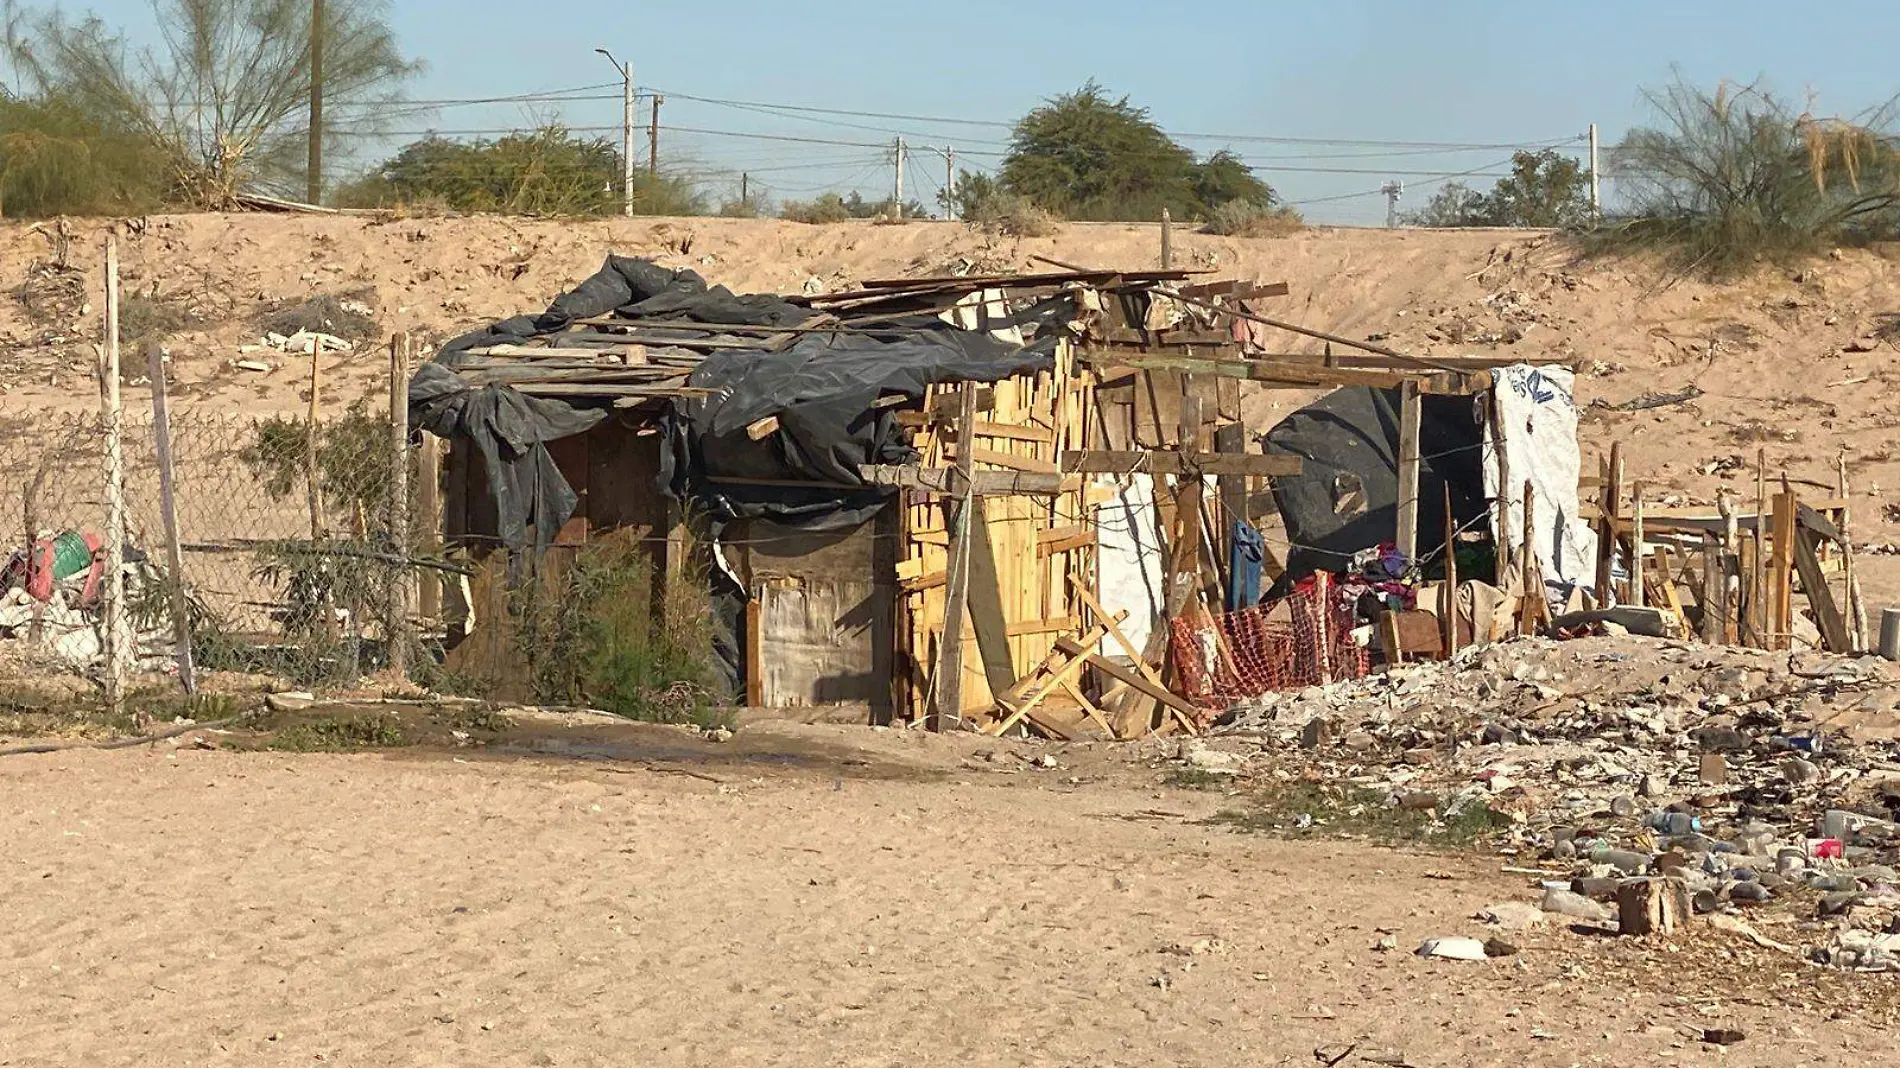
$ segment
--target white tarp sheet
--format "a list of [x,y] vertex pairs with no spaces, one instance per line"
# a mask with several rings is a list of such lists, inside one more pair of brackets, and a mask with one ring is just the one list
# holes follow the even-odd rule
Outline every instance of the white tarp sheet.
[[[1126,610],[1128,615],[1119,627],[1137,649],[1144,648],[1164,608],[1163,575],[1166,568],[1156,528],[1153,476],[1144,472],[1125,476],[1126,481],[1102,480],[1117,487],[1117,495],[1096,507],[1098,598],[1109,613]],[[1099,651],[1107,656],[1126,657],[1125,651],[1111,638],[1104,640]]]
[[1549,595],[1562,600],[1573,586],[1595,581],[1596,532],[1579,517],[1578,484],[1581,463],[1577,439],[1578,412],[1574,400],[1574,374],[1565,368],[1516,364],[1494,371],[1494,409],[1486,427],[1483,461],[1487,498],[1504,502],[1504,529],[1499,532],[1499,542],[1515,554],[1524,535],[1523,496],[1527,480],[1533,488],[1533,548],[1542,570]]

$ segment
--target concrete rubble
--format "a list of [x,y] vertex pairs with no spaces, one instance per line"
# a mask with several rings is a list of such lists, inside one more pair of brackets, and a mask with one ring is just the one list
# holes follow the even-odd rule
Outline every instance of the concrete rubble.
[[1619,888],[1638,878],[1665,883],[1699,916],[1741,917],[1760,943],[1792,947],[1814,963],[1856,971],[1900,971],[1900,672],[1880,658],[1778,653],[1629,637],[1561,641],[1522,639],[1468,650],[1452,662],[1427,662],[1354,681],[1267,696],[1229,711],[1221,725],[1222,742],[1191,744],[1181,755],[1191,767],[1209,768],[1208,744],[1242,750],[1250,778],[1342,784],[1383,798],[1393,808],[1428,809],[1443,821],[1486,808],[1498,850],[1538,882],[1541,908],[1557,923],[1616,926]]

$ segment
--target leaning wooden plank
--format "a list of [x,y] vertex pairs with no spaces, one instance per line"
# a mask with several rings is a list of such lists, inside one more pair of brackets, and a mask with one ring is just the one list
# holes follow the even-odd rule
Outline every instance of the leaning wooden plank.
[[1106,715],[1096,704],[1088,699],[1072,678],[1063,680],[1062,688],[1084,711],[1087,715],[1102,731],[1105,737],[1114,738],[1114,732],[1107,720]]
[[1091,664],[1108,675],[1153,698],[1164,705],[1182,712],[1191,719],[1199,714],[1199,710],[1190,703],[1136,671],[1104,656],[1090,652],[1072,638],[1064,637],[1057,640],[1057,647],[1075,656],[1086,656]]
[[1016,683],[996,558],[991,544],[983,497],[973,496],[963,500],[959,506],[971,512],[968,546],[970,560],[967,570],[966,610],[971,622],[987,684],[992,693],[1004,692]]
[[1816,533],[1804,527],[1797,527],[1792,542],[1792,562],[1798,572],[1826,650],[1834,652],[1851,652],[1853,643],[1847,625],[1820,566],[1817,550],[1818,539]]
[[1143,658],[1141,653],[1118,625],[1120,620],[1126,616],[1125,612],[1110,615],[1083,582],[1072,579],[1071,587],[1087,609],[1099,619],[1112,621],[1107,625],[1108,633],[1132,661],[1138,670],[1156,687],[1166,688],[1160,674]]
[[1061,467],[1067,471],[1086,473],[1124,474],[1140,472],[1156,474],[1180,474],[1192,469],[1204,475],[1284,476],[1301,474],[1302,459],[1295,456],[1211,453],[1200,454],[1153,450],[1070,450],[1062,454]]
[[[1005,693],[998,696],[997,703],[1009,713],[993,727],[988,729],[988,733],[1001,736],[1034,710],[1035,706],[1061,686],[1063,680],[1080,671],[1085,662],[1085,657],[1069,650],[1059,648],[1051,653],[1025,681],[1041,678],[1025,694]],[[1099,624],[1083,637],[1090,644],[1101,639],[1105,631]]]

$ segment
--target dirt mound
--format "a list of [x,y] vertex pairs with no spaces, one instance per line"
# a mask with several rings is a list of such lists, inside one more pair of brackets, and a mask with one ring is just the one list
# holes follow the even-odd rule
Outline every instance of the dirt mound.
[[[1668,275],[1647,262],[1586,259],[1563,237],[1534,231],[1313,230],[1265,240],[1176,233],[1176,262],[1232,275],[1290,282],[1292,295],[1273,304],[1274,315],[1425,355],[1521,353],[1576,359],[1585,418],[1588,463],[1614,439],[1625,443],[1630,478],[1645,480],[1656,504],[1709,503],[1723,485],[1752,496],[1750,469],[1762,449],[1770,470],[1831,494],[1842,449],[1857,493],[1856,540],[1880,546],[1900,539],[1874,498],[1900,479],[1900,398],[1885,390],[1900,303],[1900,272],[1887,249],[1842,251],[1794,270],[1767,267],[1742,283],[1719,285]],[[258,346],[272,312],[346,294],[367,319],[355,332],[371,338],[411,330],[430,343],[513,313],[534,310],[613,251],[652,257],[740,290],[792,292],[843,287],[865,278],[1044,267],[1033,256],[1125,268],[1158,265],[1158,228],[1134,224],[1067,224],[1048,237],[1004,238],[950,223],[804,225],[774,220],[709,219],[558,221],[492,217],[387,219],[247,214],[149,217],[128,228],[124,250],[126,292],[169,312],[157,342],[171,358],[179,403],[258,413],[301,410],[307,360],[266,352],[240,369],[241,348]],[[101,225],[74,224],[69,271],[56,267],[52,228],[0,227],[0,408],[91,407]],[[374,340],[325,359],[325,401],[381,394],[386,362]],[[1900,599],[1900,570],[1879,557],[1861,572],[1872,605]],[[1299,391],[1263,391],[1248,401],[1249,420],[1264,427],[1307,398]],[[1614,407],[1647,394],[1680,394],[1693,385],[1702,392],[1678,403],[1627,412]],[[1317,343],[1288,335],[1287,352],[1314,352]]]

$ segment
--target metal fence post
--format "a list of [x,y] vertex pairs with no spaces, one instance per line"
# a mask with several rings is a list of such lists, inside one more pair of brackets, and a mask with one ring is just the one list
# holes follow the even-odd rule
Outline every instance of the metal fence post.
[[[123,574],[125,526],[120,375],[119,316],[120,310],[119,253],[116,233],[108,229],[105,248],[105,301],[100,389],[106,429],[105,493],[108,512],[104,554],[103,650],[105,663],[105,695],[109,712],[115,716],[122,714],[129,653],[125,623],[126,610]],[[143,713],[138,714],[138,726],[145,727]]]
[[388,520],[392,551],[396,559],[391,565],[388,578],[388,615],[385,634],[388,663],[393,674],[406,678],[408,671],[409,636],[408,631],[410,568],[406,562],[410,553],[407,383],[411,341],[407,333],[393,335],[390,343],[389,392],[390,466]]
[[188,600],[182,564],[182,548],[177,516],[175,474],[170,427],[166,375],[162,350],[153,345],[149,351],[148,372],[152,392],[153,422],[152,430],[159,478],[161,516],[165,534],[170,589],[169,594],[179,676],[182,687],[187,694],[197,693]]

